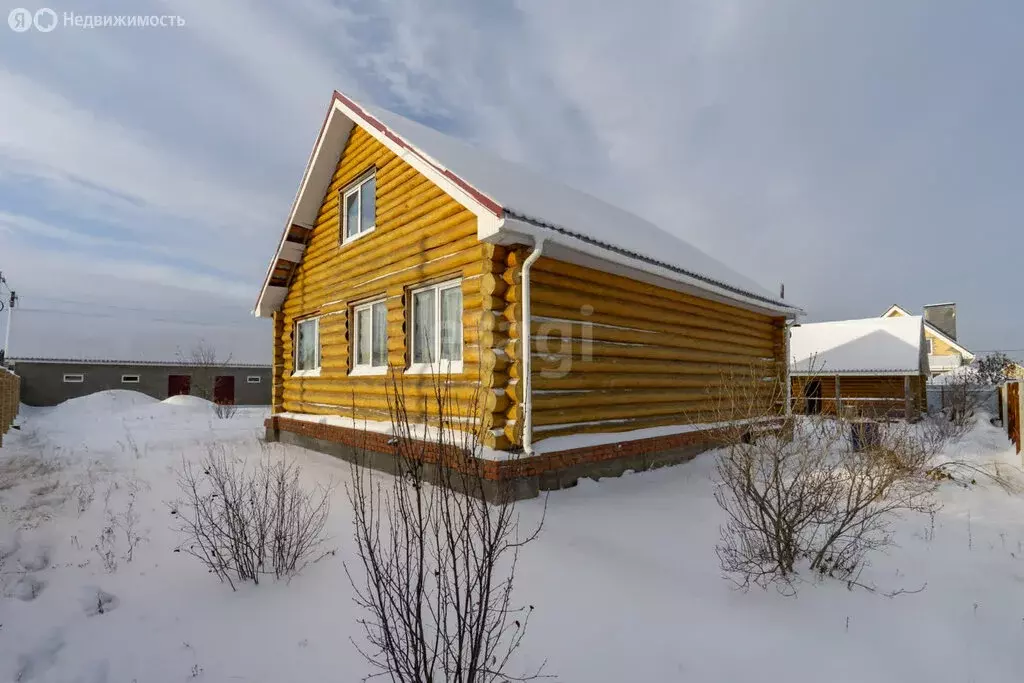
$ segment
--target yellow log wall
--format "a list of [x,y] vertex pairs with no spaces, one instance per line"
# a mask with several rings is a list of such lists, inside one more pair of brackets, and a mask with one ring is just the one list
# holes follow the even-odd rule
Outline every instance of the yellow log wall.
[[[408,365],[407,317],[409,291],[419,285],[462,278],[464,350],[464,373],[450,377],[449,394],[461,402],[479,401],[487,444],[499,448],[507,445],[500,432],[504,425],[508,399],[504,392],[504,367],[501,357],[505,341],[495,324],[504,306],[499,276],[504,268],[505,250],[478,242],[476,217],[357,125],[352,131],[323,200],[301,264],[297,267],[281,310],[274,315],[275,341],[273,392],[273,412],[283,411],[389,420],[386,376],[349,376],[351,348],[349,333],[353,305],[385,297],[388,311],[388,362],[402,374]],[[376,230],[347,244],[341,244],[340,192],[374,166],[376,170]],[[296,319],[320,316],[321,370],[319,377],[294,377],[293,337]],[[432,412],[436,381],[430,376],[405,374],[402,380],[411,415]]]
[[[618,432],[653,426],[707,422],[722,414],[723,382],[749,377],[754,367],[778,380],[785,373],[784,318],[775,318],[588,268],[542,257],[532,266],[531,283],[534,442],[556,435],[593,432]],[[520,443],[521,420],[522,332],[520,266],[528,250],[511,250],[506,261],[506,318],[510,323],[508,394],[513,398],[506,414],[506,434],[512,443]]]

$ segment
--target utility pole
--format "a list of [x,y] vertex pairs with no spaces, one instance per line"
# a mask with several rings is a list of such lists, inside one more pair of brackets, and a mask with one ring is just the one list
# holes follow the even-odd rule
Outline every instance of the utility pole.
[[8,286],[2,272],[0,272],[0,285],[7,286],[9,297],[7,302],[7,318],[5,330],[5,334],[2,357],[4,362],[8,362],[9,354],[9,345],[13,315],[13,310],[17,304],[18,298],[16,292]]

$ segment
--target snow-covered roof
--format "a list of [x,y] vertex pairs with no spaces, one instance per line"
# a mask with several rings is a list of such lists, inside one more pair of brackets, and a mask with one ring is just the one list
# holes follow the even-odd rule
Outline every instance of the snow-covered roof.
[[279,258],[297,263],[303,250],[285,240],[290,225],[312,228],[322,199],[353,124],[361,127],[477,215],[479,239],[499,244],[530,243],[543,238],[551,248],[544,251],[554,257],[637,277],[638,273],[646,274],[648,281],[754,309],[792,317],[801,311],[684,240],[621,208],[389,111],[359,104],[337,91],[308,164],[275,259],[271,264],[254,313],[264,316],[281,306],[287,287],[271,285],[271,275]]
[[92,318],[67,312],[15,309],[10,341],[10,359],[15,361],[80,362],[131,364],[174,364],[186,359],[200,342],[214,350],[219,361],[229,361],[232,366],[269,366],[271,359],[271,349],[267,341],[269,332],[265,322],[244,318],[236,322],[206,323],[195,321],[112,318]]
[[791,374],[918,374],[927,371],[927,361],[923,349],[923,318],[919,316],[890,317],[802,324],[791,328],[790,352],[792,360]]

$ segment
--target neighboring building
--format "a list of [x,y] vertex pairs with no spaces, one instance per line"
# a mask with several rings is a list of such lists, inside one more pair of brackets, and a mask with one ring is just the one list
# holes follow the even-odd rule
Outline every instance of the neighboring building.
[[[924,327],[930,371],[933,376],[945,373],[972,362],[976,358],[974,354],[957,342],[956,303],[930,304],[924,307]],[[881,317],[901,317],[912,316],[907,310],[897,305],[893,305]]]
[[929,371],[924,322],[920,316],[891,316],[887,317],[796,325],[791,329],[792,393],[795,411],[810,414],[841,414],[876,417],[916,417],[927,409],[926,387]]
[[[66,400],[105,390],[122,389],[141,392],[161,400],[174,395],[199,394],[217,402],[241,405],[266,405],[270,403],[271,369],[266,365],[231,364],[206,367],[184,364],[180,361],[166,362],[24,358],[12,358],[9,364],[21,379],[21,403],[32,406],[53,406]],[[210,389],[202,389],[202,384],[210,384]]]
[[[784,378],[786,323],[800,311],[685,242],[630,213],[389,112],[365,107],[335,92],[254,312],[274,319],[274,417],[268,421],[268,436],[338,453],[367,437],[351,427],[365,420],[389,423],[386,372],[399,372],[412,416],[435,410],[431,398],[438,370],[447,376],[452,398],[475,403],[485,446],[499,452],[487,476],[499,480],[517,479],[518,495],[536,495],[537,489],[566,485],[606,460],[602,473],[651,464],[650,453],[672,451],[677,460],[710,442],[714,386],[721,376],[766,361]],[[520,340],[524,333],[532,337],[527,355]],[[508,463],[507,452],[521,452],[523,457]],[[387,450],[385,438],[370,445]]]
[[[191,394],[241,405],[266,405],[270,403],[271,379],[269,345],[265,343],[266,323],[246,317],[244,309],[238,312],[238,321],[209,324],[163,318],[158,311],[133,310],[131,315],[112,319],[99,305],[95,311],[14,309],[9,363],[21,378],[21,401],[27,405],[46,406],[102,390],[121,389],[138,391],[160,399],[179,394]],[[102,324],[88,318],[94,313]]]

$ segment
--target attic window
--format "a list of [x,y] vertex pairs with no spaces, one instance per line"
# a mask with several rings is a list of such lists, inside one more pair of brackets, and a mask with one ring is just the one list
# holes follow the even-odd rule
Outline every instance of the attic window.
[[933,341],[932,339],[926,339],[927,349],[927,353],[930,354],[934,354],[934,350]]
[[343,191],[341,199],[343,215],[343,242],[348,242],[372,231],[375,227],[375,198],[376,186],[375,175],[372,171],[355,182]]

